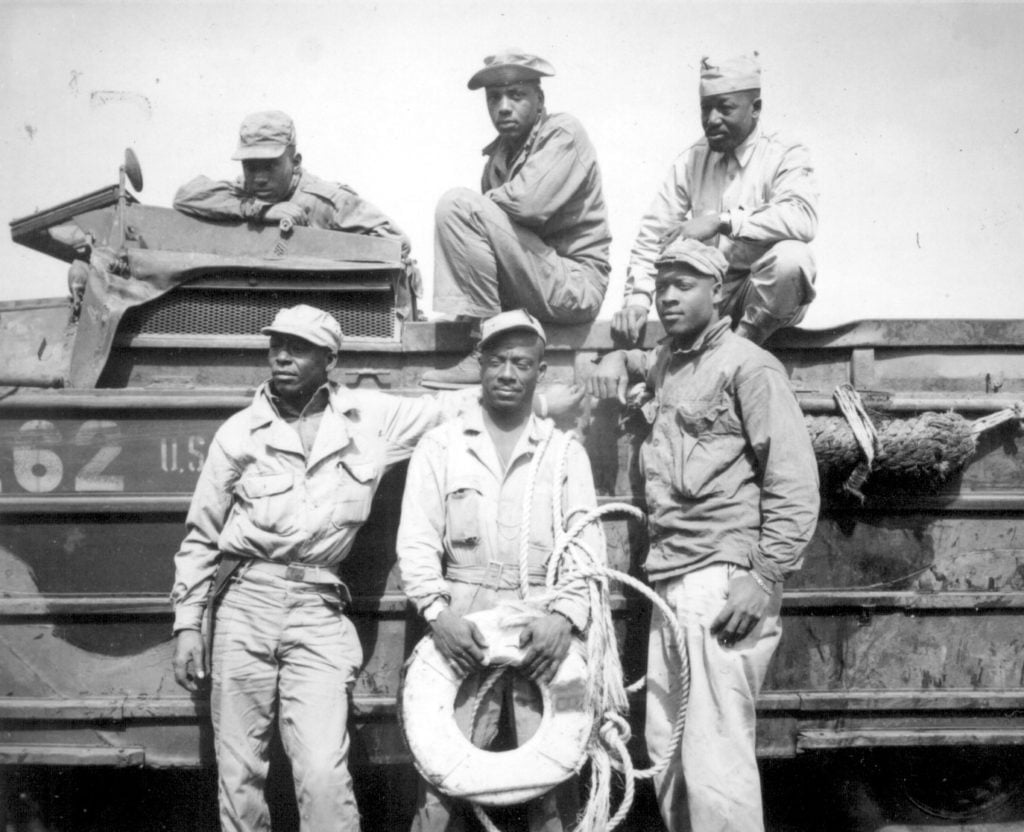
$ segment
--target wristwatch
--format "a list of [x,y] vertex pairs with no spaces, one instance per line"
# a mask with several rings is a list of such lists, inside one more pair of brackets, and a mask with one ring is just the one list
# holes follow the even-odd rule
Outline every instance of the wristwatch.
[[725,233],[726,235],[730,235],[733,229],[732,224],[732,217],[730,211],[724,211],[719,214],[719,218],[720,228],[725,225],[725,231],[719,233]]
[[449,608],[448,602],[443,598],[436,598],[423,610],[422,615],[424,619],[428,624],[432,624],[444,610]]

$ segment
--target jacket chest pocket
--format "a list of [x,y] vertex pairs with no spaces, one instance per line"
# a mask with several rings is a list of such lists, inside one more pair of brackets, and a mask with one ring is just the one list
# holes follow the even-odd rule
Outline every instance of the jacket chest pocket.
[[265,475],[252,475],[242,478],[236,485],[234,490],[237,497],[241,499],[247,507],[247,513],[250,520],[255,526],[265,531],[287,534],[296,528],[296,512],[294,478],[292,473],[285,473]]
[[675,419],[680,443],[675,454],[676,484],[683,495],[692,498],[700,498],[722,493],[726,487],[724,477],[743,450],[743,438],[741,425],[732,408],[727,395],[723,393],[718,399],[680,402],[675,407]]
[[481,536],[481,503],[482,497],[479,485],[475,482],[465,480],[452,483],[445,495],[445,517],[447,538],[453,547],[473,547],[479,544]]
[[369,515],[375,488],[377,468],[372,461],[343,459],[338,461],[336,468],[337,483],[334,499],[334,506],[331,517],[332,525],[338,529],[364,523]]

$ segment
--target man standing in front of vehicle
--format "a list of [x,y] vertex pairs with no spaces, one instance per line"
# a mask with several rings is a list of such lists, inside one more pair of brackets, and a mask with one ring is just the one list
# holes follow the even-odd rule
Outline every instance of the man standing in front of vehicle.
[[[257,389],[252,404],[226,421],[212,440],[187,516],[187,535],[175,557],[173,666],[176,680],[189,691],[198,692],[210,676],[211,654],[202,632],[213,624],[211,709],[219,776],[220,817],[224,832],[269,832],[270,818],[264,791],[275,716],[293,771],[303,832],[354,832],[360,825],[348,767],[348,692],[362,663],[362,649],[353,624],[344,613],[350,597],[336,570],[348,555],[386,469],[408,458],[422,434],[475,401],[476,389],[407,398],[342,387],[328,380],[342,342],[341,328],[332,316],[309,305],[282,309],[263,333],[270,336],[268,359],[272,378]],[[551,410],[561,412],[575,405],[575,397],[556,392],[551,398]]]
[[[647,392],[641,410],[651,427],[640,453],[651,541],[645,569],[654,588],[673,610],[686,642],[691,677],[682,750],[655,781],[660,810],[669,832],[764,832],[760,782],[755,751],[755,703],[781,633],[780,612],[784,578],[801,566],[803,551],[815,528],[819,504],[817,465],[800,409],[781,364],[767,352],[733,332],[718,310],[727,263],[720,251],[690,238],[671,242],[656,260],[655,303],[667,337],[654,351],[617,351],[605,355],[588,384],[592,395],[625,401],[629,381],[642,378]],[[656,608],[651,624],[648,654],[646,740],[652,760],[661,760],[669,751],[678,704],[680,659],[664,614]]]
[[760,345],[777,329],[799,323],[815,295],[816,266],[809,244],[816,234],[818,193],[809,153],[800,142],[761,127],[761,70],[756,53],[719,62],[706,57],[701,60],[700,85],[701,120],[704,137],[678,156],[641,223],[628,266],[624,307],[612,317],[612,330],[631,344],[636,343],[652,304],[656,259],[664,245],[675,236],[697,240],[719,248],[729,265],[721,291],[721,311],[740,335]]

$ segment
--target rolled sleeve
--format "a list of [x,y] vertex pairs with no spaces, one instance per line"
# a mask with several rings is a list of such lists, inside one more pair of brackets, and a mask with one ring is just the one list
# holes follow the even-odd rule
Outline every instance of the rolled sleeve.
[[817,466],[801,410],[783,374],[772,366],[758,366],[738,381],[737,397],[745,429],[762,475],[761,506],[762,521],[758,545],[751,557],[754,570],[766,580],[777,583],[801,566],[804,550],[815,529],[820,503]]
[[182,213],[202,219],[225,220],[255,219],[270,204],[245,195],[238,183],[224,180],[216,181],[201,175],[180,187],[173,200],[173,208]]
[[215,436],[198,480],[186,521],[187,535],[174,558],[175,576],[171,597],[175,613],[174,632],[184,629],[199,629],[207,599],[220,557],[218,541],[232,506],[234,486],[239,477],[239,472],[224,448],[221,437]]
[[448,598],[448,589],[443,575],[444,533],[443,450],[435,440],[428,438],[413,453],[408,470],[397,539],[397,557],[402,588],[420,613],[438,597]]

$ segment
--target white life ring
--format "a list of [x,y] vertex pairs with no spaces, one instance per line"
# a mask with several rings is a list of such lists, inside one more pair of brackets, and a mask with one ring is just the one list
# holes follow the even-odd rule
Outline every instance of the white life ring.
[[[454,714],[455,699],[464,678],[439,651],[429,634],[419,642],[406,666],[402,688],[400,714],[405,737],[420,774],[443,793],[487,806],[501,806],[522,803],[540,796],[578,771],[585,761],[595,718],[586,709],[587,672],[582,643],[575,637],[569,652],[550,684],[538,683],[544,705],[539,728],[523,745],[511,750],[493,752],[474,746],[457,725]],[[523,607],[502,606],[465,616],[482,630],[489,645],[488,664],[516,664],[523,656],[518,647],[518,634],[524,622]]]

